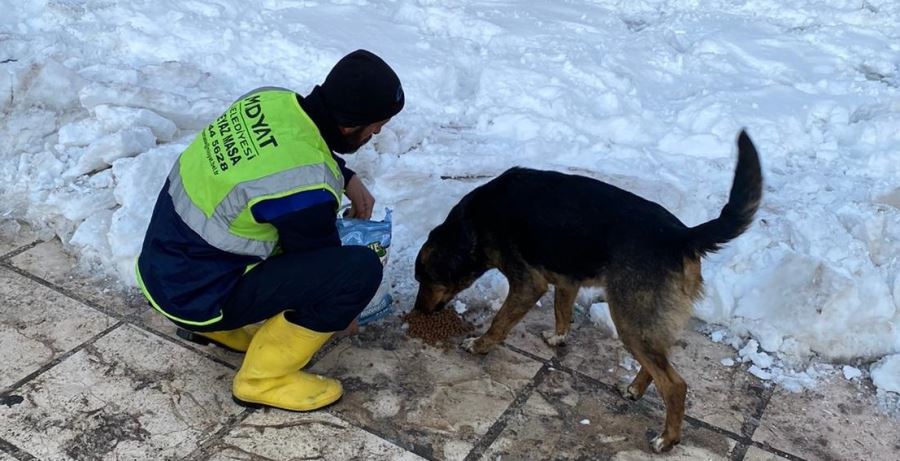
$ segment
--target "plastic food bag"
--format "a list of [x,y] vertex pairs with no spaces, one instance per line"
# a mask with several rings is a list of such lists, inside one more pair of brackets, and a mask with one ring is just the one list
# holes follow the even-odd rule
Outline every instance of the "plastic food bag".
[[[380,259],[383,266],[387,264],[391,242],[392,225],[391,218],[391,210],[387,208],[384,220],[380,221],[374,221],[358,219],[337,219],[337,227],[342,245],[359,245],[366,246],[376,252]],[[379,320],[391,312],[393,300],[389,292],[389,283],[385,278],[371,301],[359,316],[358,322],[360,326]]]

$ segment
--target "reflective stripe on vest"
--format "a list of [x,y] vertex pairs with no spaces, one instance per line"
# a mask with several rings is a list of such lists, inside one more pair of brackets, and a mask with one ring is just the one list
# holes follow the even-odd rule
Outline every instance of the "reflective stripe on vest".
[[186,224],[212,246],[227,252],[264,258],[271,254],[277,242],[277,230],[271,224],[255,222],[250,208],[261,200],[281,197],[308,190],[326,189],[335,196],[336,203],[340,203],[344,179],[336,162],[313,122],[301,109],[292,91],[263,91],[238,101],[201,133],[181,156],[169,174],[169,190],[176,212]]
[[[324,164],[299,167],[256,180],[238,184],[232,190],[219,204],[210,218],[192,202],[186,193],[178,169],[174,167],[169,177],[170,182],[169,193],[173,200],[175,210],[189,228],[201,236],[211,245],[221,250],[231,253],[264,257],[270,255],[276,243],[274,240],[257,240],[241,237],[231,232],[230,226],[250,203],[247,197],[269,198],[273,195],[288,195],[306,190],[319,188],[321,178],[332,178],[324,171],[328,169]],[[324,187],[339,199],[343,178],[335,178]],[[266,193],[273,190],[288,192],[280,194]],[[305,186],[296,187],[297,183]]]

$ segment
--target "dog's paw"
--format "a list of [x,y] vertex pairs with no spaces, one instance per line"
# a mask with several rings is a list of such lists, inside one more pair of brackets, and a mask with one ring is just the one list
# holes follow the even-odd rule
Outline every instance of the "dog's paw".
[[551,346],[558,346],[565,345],[566,341],[566,334],[560,335],[556,334],[555,330],[546,330],[542,332],[542,336],[546,343]]
[[626,383],[621,383],[617,385],[617,389],[622,397],[627,400],[636,401],[641,399],[642,395],[638,394],[637,390],[633,385]]
[[663,435],[659,435],[651,440],[650,445],[651,450],[655,453],[662,453],[670,451],[673,447],[679,443],[680,441],[666,442]]
[[484,354],[488,352],[488,348],[484,346],[482,342],[479,341],[480,338],[471,337],[473,338],[467,338],[461,343],[461,347],[467,351],[473,354]]

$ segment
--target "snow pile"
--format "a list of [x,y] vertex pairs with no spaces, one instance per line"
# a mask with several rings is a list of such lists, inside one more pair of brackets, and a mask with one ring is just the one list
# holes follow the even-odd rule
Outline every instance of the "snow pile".
[[[323,78],[339,56],[361,47],[382,55],[402,76],[408,99],[407,109],[351,161],[380,203],[395,209],[393,256],[388,272],[399,306],[410,306],[417,286],[411,275],[415,255],[430,230],[466,192],[514,164],[558,170],[604,179],[662,204],[690,226],[715,217],[726,200],[734,165],[734,136],[745,125],[762,153],[767,192],[756,225],[703,264],[708,295],[695,312],[700,319],[725,326],[742,352],[736,359],[776,377],[781,362],[815,378],[810,359],[857,363],[900,353],[900,132],[900,3],[890,0],[619,1],[521,2],[502,6],[465,0],[246,2],[226,0],[211,4],[170,0],[124,4],[90,0],[79,2],[12,2],[0,18],[0,140],[0,219],[24,220],[54,232],[91,267],[133,285],[132,268],[155,198],[173,161],[196,133],[238,96],[258,86],[279,85],[306,92]],[[509,288],[502,276],[493,271],[460,297],[460,307],[484,303],[497,307]],[[599,323],[609,326],[608,311],[601,305],[591,309]]]
[[885,357],[873,365],[870,370],[873,382],[880,389],[900,394],[900,354],[897,354]]

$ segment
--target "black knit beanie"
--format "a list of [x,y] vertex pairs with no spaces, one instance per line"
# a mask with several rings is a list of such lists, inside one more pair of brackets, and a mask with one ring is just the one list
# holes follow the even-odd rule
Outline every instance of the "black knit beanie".
[[357,50],[342,58],[332,69],[321,86],[324,102],[340,126],[349,127],[364,126],[393,117],[403,108],[405,100],[404,94],[398,75],[380,58],[367,50]]

